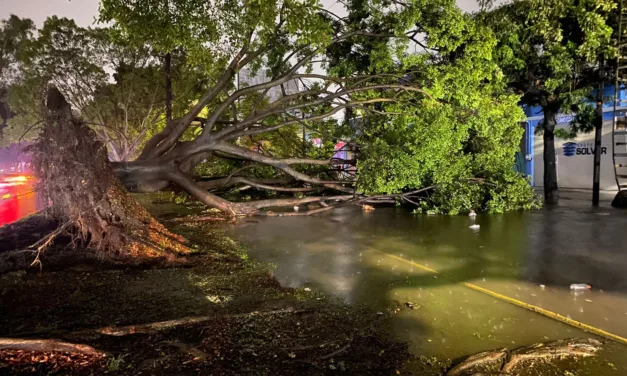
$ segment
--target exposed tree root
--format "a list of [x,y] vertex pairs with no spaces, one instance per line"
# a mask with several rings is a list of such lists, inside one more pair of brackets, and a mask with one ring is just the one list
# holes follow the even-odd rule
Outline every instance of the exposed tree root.
[[504,348],[480,353],[469,357],[461,363],[457,365],[447,372],[446,376],[469,376],[492,375],[506,375],[515,376],[520,368],[531,363],[539,361],[552,361],[559,359],[570,357],[588,357],[593,356],[602,346],[601,342],[593,339],[566,339],[524,347],[518,349],[510,352]]
[[37,250],[42,251],[58,235],[63,232],[69,233],[77,240],[85,242],[105,256],[160,257],[172,257],[176,254],[189,252],[182,237],[171,233],[151,216],[134,198],[130,196],[116,177],[108,162],[106,148],[102,143],[96,142],[94,132],[82,122],[74,117],[68,104],[58,90],[51,87],[48,91],[46,107],[42,105],[42,115],[45,120],[40,136],[31,149],[33,160],[33,171],[38,178],[38,188],[45,201],[53,203],[49,212],[64,225],[37,244]]
[[88,345],[87,345],[64,342],[58,340],[46,339],[22,339],[0,338],[0,349],[26,350],[30,351],[53,352],[75,352],[98,356],[104,356],[107,354]]

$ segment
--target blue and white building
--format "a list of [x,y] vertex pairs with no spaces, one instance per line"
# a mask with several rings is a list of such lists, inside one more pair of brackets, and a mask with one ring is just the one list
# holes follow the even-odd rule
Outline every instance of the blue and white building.
[[[574,139],[563,139],[555,138],[555,147],[557,155],[558,183],[561,188],[582,189],[591,189],[593,178],[594,132],[580,134]],[[531,178],[532,185],[536,187],[543,187],[543,136],[535,134],[536,127],[543,123],[543,113],[540,107],[527,106],[523,108],[527,118],[525,125],[525,134],[521,143],[521,151],[525,158],[525,174]],[[604,120],[602,136],[601,173],[600,189],[614,191],[618,190],[615,178],[614,164],[612,156],[612,137],[614,110],[613,100],[615,93],[613,86],[607,86],[604,91]],[[627,107],[625,107],[627,90],[619,90],[618,99],[617,116],[624,117]],[[557,127],[567,129],[575,114],[562,113],[557,116]],[[596,96],[596,91],[592,94]]]

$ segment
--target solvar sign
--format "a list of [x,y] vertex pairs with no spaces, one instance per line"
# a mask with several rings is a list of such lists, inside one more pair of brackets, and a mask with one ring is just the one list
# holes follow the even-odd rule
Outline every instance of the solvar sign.
[[[568,157],[572,157],[582,155],[588,155],[592,156],[595,152],[594,144],[590,142],[588,143],[584,143],[568,142],[563,144],[563,152],[564,156]],[[607,147],[601,147],[601,154],[607,154]]]

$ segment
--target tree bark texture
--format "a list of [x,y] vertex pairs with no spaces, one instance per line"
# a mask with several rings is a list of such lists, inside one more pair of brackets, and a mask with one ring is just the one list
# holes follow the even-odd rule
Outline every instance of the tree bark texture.
[[44,122],[40,136],[32,148],[32,158],[33,172],[38,178],[38,189],[45,201],[52,203],[51,214],[58,219],[72,235],[108,256],[159,257],[170,257],[179,253],[185,253],[189,250],[182,244],[182,238],[170,232],[150,215],[134,198],[130,196],[116,177],[107,159],[106,147],[100,142],[96,141],[94,132],[85,124],[75,118],[68,104],[58,90],[51,87],[48,91],[46,107],[41,106]]

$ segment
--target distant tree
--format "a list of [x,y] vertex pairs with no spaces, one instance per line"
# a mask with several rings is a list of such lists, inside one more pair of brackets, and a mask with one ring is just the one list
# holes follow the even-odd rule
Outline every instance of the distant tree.
[[[13,83],[10,90],[10,101],[17,116],[11,120],[7,138],[13,140],[34,138],[38,133],[40,97],[41,87],[51,83],[61,92],[72,107],[96,133],[101,141],[107,146],[111,161],[123,161],[133,159],[146,140],[165,126],[166,109],[165,94],[162,78],[162,61],[153,54],[153,50],[149,45],[131,44],[116,35],[108,28],[93,29],[78,27],[71,19],[50,17],[38,33],[38,37],[25,45],[19,64],[21,79]],[[195,98],[195,91],[201,90],[203,84],[202,73],[195,72],[194,68],[187,65],[183,54],[175,54],[172,74],[177,78],[174,92],[177,98],[174,109],[178,113],[185,112]]]
[[17,73],[17,62],[24,43],[31,38],[35,29],[34,24],[30,19],[21,19],[13,14],[8,19],[1,21],[0,26],[0,134],[6,126],[7,122],[11,115],[11,110],[8,103],[8,86],[16,79]]
[[576,111],[578,116],[572,125],[571,134],[579,130],[590,130],[593,109],[582,103],[597,82],[598,61],[601,56],[612,57],[616,53],[610,42],[612,34],[610,23],[611,14],[617,3],[611,0],[516,0],[486,13],[476,16],[491,27],[499,39],[495,54],[511,88],[522,95],[521,103],[533,106],[541,106],[544,114],[544,122],[539,130],[543,133],[544,145],[544,187],[545,201],[550,204],[556,204],[559,200],[555,146],[556,126],[556,116],[559,111]]

